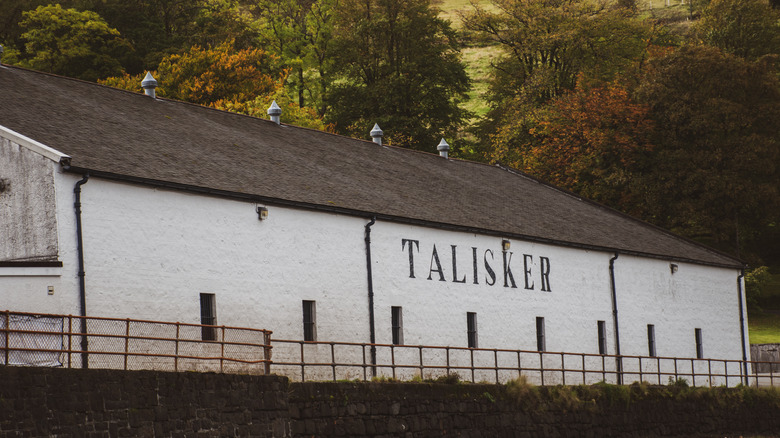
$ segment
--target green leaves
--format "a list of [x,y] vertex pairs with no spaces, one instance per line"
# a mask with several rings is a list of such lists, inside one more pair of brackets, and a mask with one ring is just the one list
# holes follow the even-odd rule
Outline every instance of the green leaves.
[[41,6],[34,10],[24,13],[19,26],[26,31],[21,35],[25,43],[23,54],[19,55],[19,65],[71,77],[94,81],[100,78],[119,74],[123,71],[120,59],[125,51],[132,51],[131,46],[97,14],[89,11],[81,12],[74,9],[63,9],[60,5]]

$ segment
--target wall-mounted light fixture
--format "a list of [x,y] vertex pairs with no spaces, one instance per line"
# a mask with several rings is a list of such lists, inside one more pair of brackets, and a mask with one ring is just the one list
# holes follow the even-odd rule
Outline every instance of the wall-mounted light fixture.
[[509,250],[511,246],[511,242],[509,240],[503,239],[501,243],[502,243],[502,249],[503,251],[507,251]]
[[268,218],[269,211],[268,210],[265,206],[257,206],[256,210],[258,214],[258,219],[262,221]]
[[672,274],[676,273],[678,270],[678,265],[673,263],[670,263],[670,270]]

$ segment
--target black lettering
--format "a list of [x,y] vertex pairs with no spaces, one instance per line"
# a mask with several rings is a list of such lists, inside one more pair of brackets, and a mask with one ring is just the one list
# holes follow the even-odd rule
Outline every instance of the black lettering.
[[477,249],[476,247],[472,247],[473,263],[473,284],[479,284],[478,281],[478,275],[477,254]]
[[511,262],[512,252],[509,252],[509,257],[507,260],[507,252],[503,250],[504,274],[504,287],[510,287],[507,281],[508,279],[511,283],[511,288],[517,288],[510,266]]
[[494,258],[494,254],[492,250],[489,249],[484,252],[484,265],[487,272],[487,275],[485,279],[488,285],[493,286],[496,282],[496,275],[494,271],[488,262],[487,256],[489,252],[492,260]]
[[451,245],[452,255],[453,278],[452,282],[457,283],[464,283],[466,282],[465,278],[465,274],[462,280],[458,280],[457,277],[457,272],[456,251],[456,245]]
[[534,290],[534,284],[532,281],[529,286],[529,281],[531,274],[531,269],[529,266],[529,259],[532,266],[533,262],[533,258],[532,255],[525,254],[523,255],[524,261],[524,269],[525,285],[525,289],[530,290]]
[[414,244],[417,246],[417,251],[419,252],[419,240],[402,239],[402,251],[408,242],[409,244],[409,265],[410,271],[409,278],[415,278],[414,272],[413,249]]
[[[431,260],[430,269],[428,280],[432,280],[432,276],[433,272],[439,272],[439,281],[446,281],[444,277],[442,269],[438,255],[435,245],[434,244],[433,248]],[[437,269],[433,269],[434,261]]]
[[550,268],[550,262],[549,258],[545,257],[540,257],[541,280],[542,284],[541,289],[542,291],[551,292],[550,282],[549,278]]

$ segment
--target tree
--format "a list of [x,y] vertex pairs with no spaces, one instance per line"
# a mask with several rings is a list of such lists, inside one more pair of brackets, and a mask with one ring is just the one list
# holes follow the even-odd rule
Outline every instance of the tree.
[[635,18],[630,10],[623,8],[609,8],[600,3],[581,0],[492,0],[493,8],[489,10],[474,3],[474,10],[463,17],[466,27],[494,41],[504,48],[505,55],[495,62],[490,98],[495,102],[523,95],[530,101],[540,103],[574,88],[581,74],[604,81],[611,81],[614,77],[632,67],[635,61],[643,55],[651,39],[650,26]]
[[[232,42],[227,42],[212,48],[192,47],[188,52],[178,55],[171,55],[163,59],[154,75],[160,85],[156,93],[161,96],[209,106],[216,106],[223,102],[246,102],[260,96],[267,96],[274,93],[282,87],[286,74],[279,64],[279,58],[260,49],[251,49],[235,50]],[[143,73],[135,76],[127,76],[109,79],[102,82],[107,85],[139,91],[143,77]]]
[[427,0],[342,0],[334,12],[334,29],[331,44],[334,69],[326,101],[328,106],[325,119],[335,124],[338,133],[365,138],[373,125],[377,122],[386,133],[386,142],[401,146],[434,151],[441,137],[454,138],[466,115],[465,111],[459,108],[458,103],[466,97],[469,81],[459,57],[459,49],[455,34],[448,23],[439,18]]
[[89,11],[81,12],[74,9],[63,9],[60,5],[40,6],[32,11],[24,12],[20,27],[25,30],[21,37],[25,42],[24,49],[19,56],[18,65],[71,77],[93,81],[124,72],[120,60],[133,49],[128,42],[122,38],[117,30],[110,27],[98,14]]
[[529,129],[530,143],[519,151],[521,160],[511,164],[535,176],[589,198],[626,211],[635,211],[633,188],[634,179],[641,170],[652,148],[650,141],[652,124],[648,117],[648,107],[632,101],[624,87],[615,83],[589,89],[578,86],[576,90],[553,99],[531,116],[533,126]]
[[697,22],[695,27],[697,36],[706,43],[719,48],[723,51],[748,59],[754,60],[768,54],[780,54],[780,11],[775,10],[764,0],[714,0],[704,9],[701,19]]
[[741,246],[752,243],[780,218],[780,86],[775,68],[769,63],[747,61],[706,46],[687,46],[652,62],[639,91],[640,100],[650,106],[656,129],[653,141],[656,151],[644,179],[644,216],[660,225],[689,236],[702,239],[738,253]]
[[331,0],[254,0],[253,9],[262,22],[264,30],[261,34],[261,44],[280,56],[285,66],[293,71],[287,85],[295,90],[299,106],[303,107],[307,104],[318,107],[322,114],[325,110],[322,104],[322,97],[326,88],[329,56],[328,49],[331,31]]
[[[288,100],[282,91],[287,72],[280,65],[279,58],[260,49],[235,49],[232,42],[227,42],[212,48],[193,47],[187,52],[180,55],[171,55],[163,59],[158,70],[152,73],[159,83],[156,93],[160,96],[190,102],[239,113],[265,117],[265,112],[274,99],[284,108],[283,120],[288,123],[324,130],[329,128],[313,110],[299,107]],[[140,92],[143,74],[133,76],[127,75],[109,78],[100,82],[106,85]]]

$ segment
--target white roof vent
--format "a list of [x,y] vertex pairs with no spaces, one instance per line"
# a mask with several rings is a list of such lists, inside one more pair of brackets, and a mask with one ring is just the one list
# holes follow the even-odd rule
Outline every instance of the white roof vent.
[[443,137],[437,147],[437,151],[438,150],[441,157],[448,158],[448,152],[450,148],[448,144]]
[[277,124],[280,124],[280,117],[282,113],[282,110],[278,105],[275,100],[274,100],[269,108],[268,107],[267,113],[272,121]]
[[155,90],[158,85],[158,83],[151,74],[149,71],[146,75],[142,81],[141,85],[144,90],[146,95],[156,99],[156,94]]
[[370,132],[370,136],[372,137],[374,143],[375,143],[381,146],[382,142],[383,132],[376,122],[373,128]]

